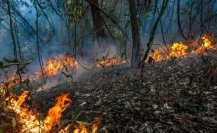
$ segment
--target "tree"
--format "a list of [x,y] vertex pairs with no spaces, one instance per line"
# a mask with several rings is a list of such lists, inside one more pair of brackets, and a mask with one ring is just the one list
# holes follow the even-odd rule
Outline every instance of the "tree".
[[98,0],[92,0],[90,3],[91,10],[92,16],[93,25],[94,29],[96,35],[101,37],[105,37],[105,31],[103,27],[104,23],[102,22],[104,21],[100,13],[99,9],[99,5]]
[[136,9],[136,5],[134,0],[129,0],[129,8],[130,18],[131,24],[132,36],[133,44],[132,48],[131,61],[131,66],[134,67],[138,66],[139,63],[141,58],[140,52],[141,44],[140,39],[140,35],[138,23],[137,13]]

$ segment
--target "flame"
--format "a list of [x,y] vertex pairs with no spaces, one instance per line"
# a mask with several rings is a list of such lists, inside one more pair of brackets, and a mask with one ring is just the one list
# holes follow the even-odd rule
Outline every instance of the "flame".
[[43,71],[46,75],[47,76],[51,77],[57,75],[62,68],[63,68],[61,59],[57,57],[52,58],[54,59],[49,59],[46,63],[44,67]]
[[33,132],[31,133],[39,132],[40,130],[39,125],[40,127],[40,122],[37,117],[38,117],[39,113],[32,111],[34,110],[29,110],[28,108],[24,103],[29,93],[29,91],[25,91],[18,97],[14,95],[12,99],[6,99],[10,102],[9,103],[7,107],[11,110],[17,115],[15,116],[17,121],[21,126],[20,128],[20,132]]
[[99,126],[101,122],[99,117],[97,117],[95,118],[95,122],[92,126],[92,130],[91,133],[97,133],[97,132],[99,128]]
[[214,45],[213,47],[210,37],[206,36],[205,36],[203,37],[202,38],[202,44],[199,48],[192,52],[193,53],[200,53],[210,49],[214,49]]
[[7,107],[13,111],[16,115],[17,122],[21,125],[20,130],[22,132],[36,133],[42,131],[46,132],[50,132],[53,128],[55,126],[59,123],[60,119],[62,114],[65,110],[71,103],[72,101],[68,97],[69,94],[64,94],[56,98],[57,102],[54,106],[55,107],[50,108],[50,109],[47,116],[45,117],[44,121],[41,121],[38,119],[39,113],[35,111],[31,110],[29,110],[26,104],[24,104],[25,101],[28,96],[29,92],[30,91],[25,91],[18,97],[14,95],[12,99],[6,99],[11,102],[9,103]]
[[[99,117],[96,117],[94,122],[92,126],[91,127],[91,133],[97,133],[98,129],[99,131],[99,126],[101,122]],[[75,127],[76,129],[72,132],[75,133],[89,133],[88,130],[88,128],[84,125],[80,124],[80,125]]]
[[45,123],[45,130],[48,131],[49,131],[55,126],[59,123],[60,119],[62,114],[69,105],[70,107],[71,101],[72,103],[71,99],[68,98],[68,95],[70,94],[66,93],[68,94],[64,94],[56,98],[57,102],[49,111],[47,116],[44,121]]
[[84,124],[74,125],[74,126],[71,124],[70,124],[63,129],[58,132],[59,133],[66,133],[71,132],[70,129],[71,128],[73,128],[72,133],[97,133],[99,129],[99,124],[100,126],[101,121],[99,117],[95,117],[95,119],[91,127],[89,125],[91,124],[87,124],[83,125]]
[[190,47],[182,43],[183,42],[178,43],[174,43],[171,47],[167,49],[167,52],[165,52],[164,48],[161,48],[156,50],[150,54],[149,54],[147,62],[149,59],[153,59],[156,63],[157,62],[164,60],[168,60],[172,58],[180,58],[185,57],[192,54],[199,54],[204,52],[208,50],[212,50],[215,49],[215,48],[211,41],[210,37],[206,36],[204,36],[200,39],[202,40],[202,44],[197,44],[200,46],[193,45],[192,48],[194,50],[190,50]]
[[69,70],[73,70],[77,68],[78,62],[71,56],[73,55],[67,54],[65,57],[63,64],[65,67],[66,68],[71,69]]
[[160,61],[162,57],[160,50],[156,50],[152,55],[149,56],[152,56],[153,59],[155,59],[155,61]]
[[[39,113],[37,111],[31,110],[28,107],[25,103],[26,99],[28,98],[29,92],[30,91],[25,91],[19,96],[13,95],[13,97],[11,98],[7,98],[6,101],[8,101],[7,107],[15,113],[15,117],[16,121],[20,126],[19,127],[19,132],[35,133],[42,132],[49,133],[54,131],[55,126],[59,124],[62,114],[66,109],[68,107],[69,107],[72,102],[70,98],[68,97],[69,95],[68,93],[64,94],[61,95],[56,98],[56,103],[53,107],[49,109],[48,113],[44,120],[41,120],[37,117],[39,117]],[[86,126],[81,124],[82,125],[77,126],[73,131],[73,133],[89,133],[89,131],[87,127]],[[99,126],[100,122],[100,118],[96,117],[95,120],[94,124],[92,126],[91,133],[97,133]],[[58,132],[59,133],[65,133],[71,131],[69,130],[70,124],[63,129]]]
[[176,57],[176,58],[185,56],[189,53],[187,53],[188,47],[189,46],[187,46],[180,42],[181,43],[174,43],[170,49],[169,52],[169,57]]
[[74,130],[73,133],[88,133],[88,129],[83,125],[79,125],[77,128],[77,129]]
[[102,67],[109,67],[117,65],[125,64],[126,62],[127,61],[122,59],[120,60],[119,60],[115,57],[111,57],[113,58],[106,58],[105,60],[105,58],[99,61],[96,65],[96,67],[99,67],[97,68]]
[[[9,109],[14,114],[13,117],[16,128],[15,127],[16,132],[35,133],[41,132],[46,133],[54,132],[52,131],[55,130],[55,126],[59,124],[62,114],[66,109],[68,107],[69,107],[72,102],[70,98],[68,98],[69,94],[68,93],[61,95],[56,98],[56,104],[51,108],[49,110],[44,120],[39,119],[39,117],[40,113],[35,110],[31,110],[25,102],[28,97],[29,93],[29,91],[23,91],[23,92],[20,96],[16,96],[16,95],[11,93],[7,95],[0,93],[0,98],[4,99],[6,101],[3,105],[5,109]],[[71,131],[74,133],[74,132],[83,133],[88,133],[88,131],[93,131],[90,133],[95,133],[98,131],[100,120],[99,118],[96,118],[91,130],[90,130],[84,125],[80,125],[75,129]],[[17,84],[22,82],[21,80],[14,78],[16,77],[11,77],[7,83],[4,83],[0,84],[0,90],[7,90],[10,92],[10,90],[16,86]],[[70,124],[58,132],[61,133],[65,133],[70,131]]]
[[18,85],[18,84],[26,81],[26,79],[22,78],[24,79],[17,79],[15,75],[14,75],[10,77],[9,77],[8,81],[5,83],[1,83],[0,86],[0,97],[3,98],[8,97],[8,95],[11,95],[9,94],[11,89]]
[[[68,54],[63,58],[62,58],[59,56],[57,56],[53,58],[48,59],[46,63],[44,64],[43,69],[43,74],[47,77],[53,77],[57,75],[63,71],[66,70],[66,71],[70,70],[74,70],[76,69],[78,64],[76,60],[71,56],[73,55]],[[36,72],[34,78],[33,76],[33,80],[37,80],[41,78],[42,76],[42,72]]]

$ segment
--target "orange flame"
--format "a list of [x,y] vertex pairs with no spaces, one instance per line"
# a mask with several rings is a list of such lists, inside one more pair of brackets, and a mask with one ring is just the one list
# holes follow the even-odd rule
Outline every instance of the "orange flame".
[[197,54],[202,53],[208,50],[212,50],[215,49],[214,44],[213,46],[209,36],[205,36],[201,38],[202,42],[203,43],[199,46],[192,45],[194,46],[192,46],[194,50],[190,51],[190,50],[189,46],[185,45],[184,44],[180,42],[181,43],[175,43],[169,48],[168,48],[167,52],[162,48],[159,49],[154,51],[153,53],[149,54],[147,62],[149,59],[153,59],[156,62],[164,60],[167,60],[173,58],[180,58],[185,57],[191,54]]
[[63,64],[64,67],[68,69],[73,70],[77,68],[78,62],[71,56],[73,55],[67,54],[65,57]]
[[120,60],[119,60],[115,57],[111,58],[108,58],[100,60],[96,65],[96,67],[99,67],[97,68],[102,67],[109,67],[117,65],[125,64],[126,62],[127,61],[122,59]]
[[70,124],[68,126],[67,125],[65,129],[63,129],[57,133],[66,133],[71,132],[70,129],[70,127],[73,128],[72,132],[75,133],[96,133],[98,132],[101,121],[99,117],[96,117],[91,127],[88,126],[91,124],[87,124],[83,125],[84,124],[74,125],[74,126]]
[[91,133],[97,133],[97,132],[99,128],[99,126],[101,122],[99,117],[97,117],[95,118],[95,122],[92,126],[92,130]]
[[[44,132],[48,133],[53,132],[54,128],[57,124],[59,124],[62,114],[66,109],[68,107],[69,107],[72,102],[70,98],[68,98],[69,94],[67,93],[57,97],[56,99],[57,101],[55,105],[51,108],[49,110],[47,115],[43,121],[42,121],[38,119],[39,113],[35,111],[31,110],[29,110],[27,105],[25,103],[27,96],[28,98],[29,91],[25,91],[19,96],[17,96],[13,95],[13,99],[9,98],[7,100],[9,101],[10,99],[10,103],[6,106],[15,113],[17,122],[18,123],[20,124],[19,131],[20,132],[36,133],[40,132]],[[88,130],[87,126],[80,124],[77,128],[73,130],[73,133],[89,133]],[[91,133],[97,133],[99,126],[100,122],[100,118],[95,118],[95,121],[92,127]],[[69,131],[69,127],[68,125],[65,129],[59,131],[61,132],[58,133],[64,133]]]
[[[49,111],[47,116],[46,117],[43,122],[41,122],[38,118],[39,113],[28,109],[27,105],[24,104],[25,101],[29,93],[28,91],[24,91],[17,99],[17,96],[13,96],[13,99],[7,99],[11,101],[11,102],[7,107],[16,113],[16,116],[19,123],[20,124],[23,126],[20,128],[21,132],[27,132],[36,133],[42,131],[46,132],[50,132],[54,126],[58,124],[60,120],[62,114],[65,110],[71,103],[72,101],[68,98],[68,94],[64,94],[56,98],[57,102]],[[39,124],[41,123],[45,123],[43,124]]]
[[24,91],[18,98],[18,100],[16,100],[17,98],[18,97],[14,95],[12,99],[6,99],[9,101],[8,108],[15,112],[17,121],[21,126],[20,128],[21,132],[30,132],[34,133],[35,132],[39,132],[40,130],[39,126],[40,124],[39,120],[37,118],[39,114],[39,113],[34,112],[33,110],[29,110],[28,108],[24,103],[29,93],[28,91]]
[[88,133],[88,129],[83,125],[79,125],[78,128],[73,131],[73,133]]
[[[96,116],[95,121],[91,128],[91,133],[97,133],[98,129],[99,131],[99,126],[101,122],[99,117],[97,117]],[[89,133],[88,130],[88,128],[84,125],[80,124],[81,125],[75,127],[77,128],[72,132],[75,133]]]
[[60,119],[62,114],[69,105],[70,107],[71,101],[72,103],[71,99],[68,98],[68,95],[70,94],[66,93],[68,94],[64,94],[56,98],[57,102],[49,111],[47,116],[44,121],[45,123],[45,130],[48,131],[49,131],[55,126],[59,123]]
[[24,79],[17,79],[15,75],[13,76],[11,76],[6,83],[1,83],[0,86],[0,97],[4,98],[8,96],[9,95],[11,95],[9,93],[11,89],[18,85],[20,83],[26,82],[24,81],[27,79],[22,78]]
[[203,38],[202,36],[202,44],[199,48],[194,51],[191,52],[194,53],[200,53],[210,49],[214,49],[214,46],[212,44],[212,42],[211,42],[209,37],[208,36],[204,36]]
[[49,59],[46,63],[44,67],[44,70],[43,70],[46,75],[47,76],[51,77],[57,75],[62,68],[63,68],[61,59],[57,57],[56,57],[52,59]]
[[188,47],[189,46],[187,46],[182,43],[174,43],[170,49],[169,52],[169,57],[176,57],[176,58],[185,56],[189,53],[187,53]]
[[[63,60],[60,56],[57,56],[53,58],[48,59],[48,61],[44,64],[43,69],[43,74],[47,77],[53,77],[57,75],[64,70],[75,70],[77,68],[77,64],[78,64],[76,60],[74,59],[73,58],[70,54],[67,54],[64,58]],[[32,79],[36,80],[40,79],[42,76],[42,72],[36,72],[34,78]]]

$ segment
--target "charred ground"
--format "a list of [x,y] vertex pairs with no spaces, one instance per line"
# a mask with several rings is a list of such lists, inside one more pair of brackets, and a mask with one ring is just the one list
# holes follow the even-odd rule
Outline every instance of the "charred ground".
[[73,101],[72,106],[64,113],[63,122],[69,120],[78,120],[91,121],[95,116],[99,116],[102,121],[101,128],[101,132],[156,132],[211,132],[217,132],[217,83],[213,74],[217,68],[211,64],[216,63],[217,52],[210,52],[205,55],[199,55],[181,59],[176,59],[149,64],[146,64],[143,74],[143,79],[141,79],[140,69],[120,68],[115,68],[105,71],[89,72],[89,74],[84,74],[80,80],[59,85],[48,90],[33,94],[32,95],[32,104],[36,106],[40,112],[46,114],[46,112],[55,102],[54,98],[63,92],[69,92]]

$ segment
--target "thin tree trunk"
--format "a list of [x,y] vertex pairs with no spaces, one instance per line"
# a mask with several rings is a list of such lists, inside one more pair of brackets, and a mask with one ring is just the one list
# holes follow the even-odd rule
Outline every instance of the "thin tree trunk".
[[10,22],[10,31],[12,39],[14,46],[14,56],[17,61],[18,58],[17,49],[17,45],[14,33],[13,19],[12,16],[10,4],[10,0],[7,0],[8,11]]
[[134,0],[129,0],[129,8],[131,23],[132,36],[133,42],[132,50],[131,61],[131,66],[134,67],[138,66],[139,63],[141,58],[140,52],[141,44],[140,39],[140,35],[138,23],[137,13],[136,9],[136,5]]
[[[14,56],[16,61],[19,62],[17,50],[17,43],[14,32],[14,24],[11,11],[10,0],[7,0],[7,4],[9,16],[10,22],[10,31],[12,39],[14,46]],[[17,69],[17,73],[20,79],[21,82],[22,80],[22,76],[20,70],[20,65],[18,64],[16,65]],[[19,86],[19,89],[21,89],[21,83]]]
[[177,15],[178,29],[179,33],[187,42],[188,39],[185,35],[183,31],[181,22],[180,13],[180,0],[178,0],[177,3]]
[[45,78],[43,69],[43,65],[42,58],[40,52],[39,36],[39,16],[38,5],[36,4],[37,0],[35,0],[35,4],[36,14],[36,38],[37,50],[38,58],[41,70],[43,79],[45,83]]
[[[99,9],[99,5],[98,0],[92,0],[92,4],[90,4],[92,16],[93,25],[94,29],[96,35],[101,37],[105,37],[105,33],[103,21],[102,17],[98,9],[97,10],[97,6]],[[95,5],[92,5],[93,4]]]

